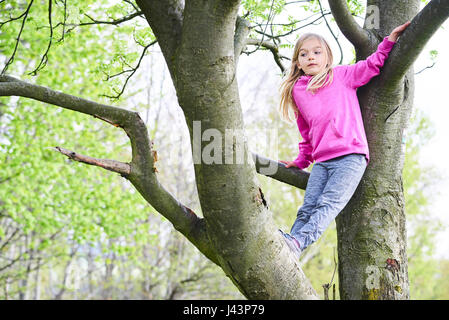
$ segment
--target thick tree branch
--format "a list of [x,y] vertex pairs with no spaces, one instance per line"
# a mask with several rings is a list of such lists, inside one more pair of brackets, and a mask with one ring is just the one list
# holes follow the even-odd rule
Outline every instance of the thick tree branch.
[[115,107],[101,104],[74,96],[52,90],[48,88],[28,83],[9,76],[0,76],[0,96],[17,96],[29,98],[93,116],[124,130],[130,139],[132,150],[132,160],[130,164],[125,164],[110,160],[101,160],[83,156],[61,148],[57,151],[70,155],[72,159],[99,166],[109,170],[121,173],[131,182],[152,207],[169,220],[175,228],[193,243],[201,252],[213,262],[218,263],[213,247],[209,242],[204,219],[199,218],[191,209],[183,205],[168,192],[158,181],[154,166],[155,160],[155,153],[152,149],[146,126],[140,117],[138,113]]
[[[292,186],[305,190],[307,185],[308,180],[310,173],[306,171],[295,168],[286,168],[284,164],[264,157],[256,154],[252,152],[252,156],[258,173],[274,179],[278,181],[283,182]],[[265,168],[273,168],[277,168],[273,174],[268,174],[264,172],[268,171],[272,171]]]
[[239,16],[238,16],[236,20],[236,25],[234,39],[234,55],[235,67],[237,67],[239,57],[242,52],[243,51],[246,44],[246,39],[248,35],[250,32],[250,22],[245,19]]
[[156,36],[170,71],[173,77],[172,69],[173,57],[181,39],[184,4],[184,1],[178,0],[165,0],[161,1],[149,0],[136,0],[137,4],[144,14],[151,28]]
[[398,83],[413,64],[421,52],[428,41],[449,16],[449,0],[431,0],[411,21],[411,23],[399,38],[384,66],[384,70],[381,74],[380,78],[382,82],[386,82],[389,86],[393,86]]
[[351,14],[348,8],[347,4],[345,0],[329,0],[329,5],[333,16],[339,28],[348,40],[353,44],[356,49],[366,47],[369,41],[368,31],[359,26]]

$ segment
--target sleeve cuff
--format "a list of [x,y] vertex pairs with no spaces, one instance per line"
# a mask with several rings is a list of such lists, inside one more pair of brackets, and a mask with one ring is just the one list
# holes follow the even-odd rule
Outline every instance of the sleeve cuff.
[[387,35],[379,45],[379,49],[382,50],[386,50],[390,51],[392,48],[396,43],[397,42],[391,41],[387,38],[389,37]]
[[306,160],[297,159],[293,161],[295,164],[299,169],[303,169],[307,168],[310,164],[310,162]]

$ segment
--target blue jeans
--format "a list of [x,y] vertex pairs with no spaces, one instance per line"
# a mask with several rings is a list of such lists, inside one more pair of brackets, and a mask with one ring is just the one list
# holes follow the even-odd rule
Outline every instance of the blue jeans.
[[292,236],[296,238],[299,243],[302,251],[317,240],[335,218],[343,209],[352,197],[366,169],[367,163],[365,155],[353,153],[325,161],[315,163],[312,169],[305,192],[304,201],[303,205],[299,208],[296,220],[293,225],[290,232]]

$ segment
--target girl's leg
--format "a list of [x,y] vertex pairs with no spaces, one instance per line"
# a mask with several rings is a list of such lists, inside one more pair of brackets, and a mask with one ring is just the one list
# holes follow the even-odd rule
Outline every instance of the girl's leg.
[[327,182],[328,176],[327,168],[320,163],[314,163],[307,185],[304,197],[304,201],[302,206],[299,209],[297,213],[297,217],[291,229],[290,234],[296,238],[296,237],[300,235],[300,230],[309,220],[313,210],[315,208],[318,198],[322,193],[325,186]]
[[346,205],[349,201],[354,193],[363,175],[367,165],[365,156],[360,154],[350,154],[320,163],[328,170],[329,177],[322,193],[318,198],[315,206],[308,221],[300,230],[300,234],[295,236],[303,250],[318,239],[324,231]]

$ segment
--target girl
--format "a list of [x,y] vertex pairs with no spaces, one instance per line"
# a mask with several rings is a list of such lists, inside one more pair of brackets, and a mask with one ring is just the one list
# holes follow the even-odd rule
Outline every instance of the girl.
[[369,162],[369,151],[360,109],[355,89],[368,83],[370,79],[379,74],[382,67],[397,39],[409,25],[409,21],[394,29],[378,46],[377,51],[364,60],[352,65],[341,65],[333,67],[333,58],[331,50],[324,38],[317,34],[307,33],[301,36],[295,45],[290,73],[281,86],[280,110],[283,117],[290,121],[289,110],[294,112],[298,128],[303,139],[299,144],[299,156],[293,161],[281,161],[288,168],[294,166],[303,170],[315,161],[306,188],[303,205],[299,208],[296,219],[289,234],[279,231],[292,251],[299,257],[301,251],[317,240],[328,226],[349,201],[357,187]]

